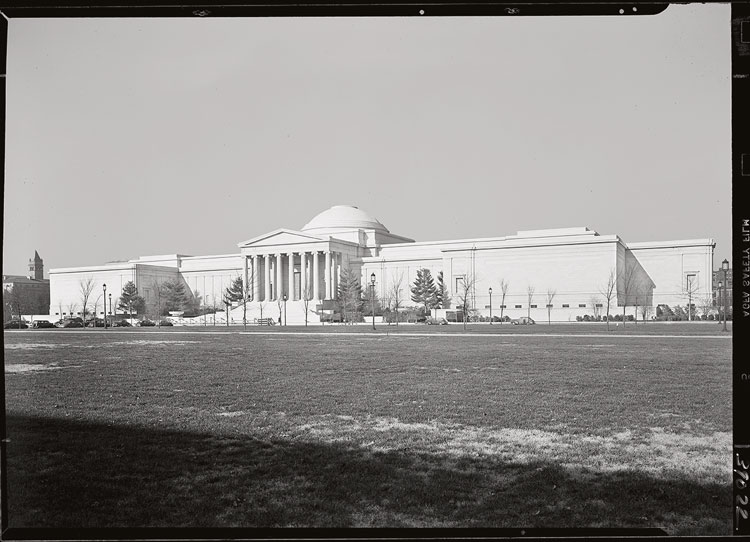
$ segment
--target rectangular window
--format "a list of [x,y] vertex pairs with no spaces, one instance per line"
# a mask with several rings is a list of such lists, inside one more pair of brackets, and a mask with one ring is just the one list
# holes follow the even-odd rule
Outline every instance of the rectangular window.
[[529,307],[533,308],[537,308],[537,305],[535,304],[533,304]]
[[500,308],[504,309],[508,307],[505,305],[500,305]]
[[545,308],[553,308],[553,304],[549,304],[545,306],[547,307]]
[[58,311],[57,313],[56,311],[55,315],[59,315]]
[[519,304],[515,305],[515,308],[522,308],[522,305],[517,305]]
[[562,307],[565,308],[569,308],[569,304],[563,304]]
[[603,304],[599,303],[598,304],[597,302],[596,307],[601,308],[603,307]]
[[586,306],[585,302],[584,304],[580,304],[578,305],[580,309],[581,308],[585,308]]

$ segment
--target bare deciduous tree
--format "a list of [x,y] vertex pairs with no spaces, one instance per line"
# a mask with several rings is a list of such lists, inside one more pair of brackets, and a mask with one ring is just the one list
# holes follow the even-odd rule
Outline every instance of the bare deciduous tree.
[[598,321],[600,317],[601,313],[599,299],[596,295],[592,295],[589,300],[590,303],[592,307],[594,318]]
[[552,302],[556,294],[556,290],[552,289],[548,289],[546,295],[547,304],[548,318],[548,325],[551,325],[551,314]]
[[399,310],[402,306],[403,298],[402,286],[404,277],[402,272],[397,275],[392,274],[391,279],[391,283],[388,289],[389,304],[392,306],[396,316],[396,324],[398,327],[399,319]]
[[501,310],[500,323],[502,324],[504,320],[504,316],[505,301],[506,297],[509,287],[509,282],[502,278],[500,282],[501,294],[502,292],[501,299]]
[[707,292],[699,298],[699,304],[702,314],[707,318],[712,309],[714,305],[714,301],[711,293]]
[[606,301],[606,309],[605,316],[608,330],[609,330],[610,310],[612,302],[616,295],[616,276],[613,268],[610,272],[607,283],[598,290]]
[[[305,325],[307,328],[308,324],[309,307],[312,295],[313,295],[312,287],[307,280],[303,289],[302,298],[305,316]],[[261,318],[262,316],[262,308],[261,310]]]
[[463,314],[463,328],[466,329],[466,321],[467,321],[472,300],[473,293],[477,283],[476,279],[473,275],[467,274],[462,279],[458,288],[458,301]]
[[695,299],[699,291],[699,284],[696,275],[689,274],[685,276],[685,281],[682,286],[682,295],[687,299],[687,309],[688,319],[690,322],[695,311],[693,307]]
[[619,284],[618,293],[622,293],[623,319],[622,317],[624,327],[626,320],[626,310],[629,305],[634,302],[638,291],[638,279],[637,275],[638,267],[636,263],[632,261],[626,265],[623,271],[618,278],[619,280]]
[[84,322],[86,317],[87,311],[87,307],[89,299],[93,291],[95,286],[94,279],[90,277],[86,278],[82,278],[79,282],[79,286],[82,304],[82,315]]
[[530,317],[530,313],[531,305],[532,303],[535,290],[535,286],[529,285],[527,287],[527,315],[529,319]]
[[93,317],[94,327],[96,327],[97,312],[99,303],[101,301],[102,295],[103,294],[99,294],[95,300],[93,302]]

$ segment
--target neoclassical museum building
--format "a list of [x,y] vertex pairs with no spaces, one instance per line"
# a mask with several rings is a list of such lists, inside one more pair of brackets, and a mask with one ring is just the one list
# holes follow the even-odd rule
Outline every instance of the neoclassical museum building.
[[[610,313],[634,313],[635,306],[646,307],[652,317],[658,304],[686,306],[690,300],[697,307],[712,294],[713,255],[715,244],[712,239],[673,240],[660,242],[626,242],[614,234],[602,235],[585,227],[522,231],[510,236],[420,242],[390,232],[381,222],[356,206],[336,205],[316,215],[299,230],[280,228],[238,243],[239,253],[212,256],[160,255],[85,267],[50,269],[50,317],[57,318],[81,312],[80,282],[93,278],[98,293],[105,283],[115,302],[125,283],[132,280],[147,303],[147,313],[154,310],[156,285],[167,280],[181,280],[202,305],[223,308],[223,292],[236,277],[241,276],[251,296],[247,308],[249,321],[260,316],[261,306],[266,317],[279,315],[280,300],[285,298],[288,323],[304,323],[306,296],[310,323],[319,322],[321,313],[331,309],[341,271],[347,268],[358,275],[366,293],[374,273],[376,296],[384,298],[400,287],[402,306],[412,306],[410,290],[419,269],[429,269],[434,278],[440,271],[455,306],[465,280],[471,285],[471,306],[487,317],[492,303],[493,316],[501,311],[512,318],[528,315],[537,320],[546,320],[549,309],[552,321],[575,321],[577,316],[603,314],[607,299],[602,295],[613,272],[615,284]],[[241,322],[243,308],[235,306],[229,316]],[[504,302],[500,283],[507,283]],[[104,313],[103,303],[99,303],[97,313]]]

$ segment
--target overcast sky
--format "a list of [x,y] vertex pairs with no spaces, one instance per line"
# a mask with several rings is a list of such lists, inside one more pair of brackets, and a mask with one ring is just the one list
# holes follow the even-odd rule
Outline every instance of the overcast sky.
[[730,7],[726,5],[674,5],[658,16],[529,18],[89,19],[10,20],[9,28],[3,273],[26,274],[28,259],[38,250],[48,269],[171,253],[198,255],[235,253],[237,243],[280,227],[299,229],[319,212],[335,204],[355,204],[380,220],[393,233],[422,241],[510,235],[519,230],[583,226],[630,241],[714,238],[717,243],[715,264],[731,254]]

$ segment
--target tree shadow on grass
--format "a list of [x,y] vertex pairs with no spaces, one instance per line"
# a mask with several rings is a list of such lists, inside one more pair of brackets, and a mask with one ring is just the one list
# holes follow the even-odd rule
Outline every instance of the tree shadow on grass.
[[378,452],[341,443],[332,444],[297,440],[275,440],[190,433],[131,426],[97,424],[59,419],[7,415],[7,457],[8,519],[10,528],[212,527],[579,527],[662,527],[670,534],[701,533],[726,534],[730,531],[731,487],[680,480],[665,481],[637,472],[601,473],[572,471],[553,464],[507,462],[495,457],[463,457],[396,452]]

